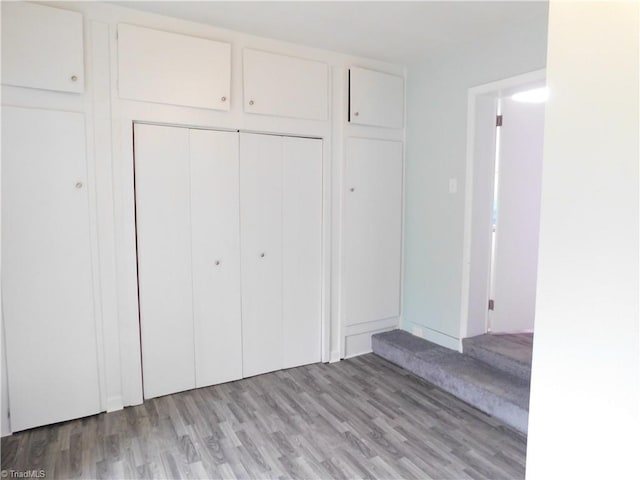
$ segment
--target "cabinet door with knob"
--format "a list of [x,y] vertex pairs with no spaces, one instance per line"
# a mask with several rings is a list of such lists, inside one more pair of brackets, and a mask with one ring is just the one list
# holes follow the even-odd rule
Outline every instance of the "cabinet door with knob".
[[118,24],[118,84],[120,98],[151,102],[213,109],[228,111],[230,103],[230,62],[231,44],[125,24]]
[[358,138],[349,138],[347,142],[345,180],[347,189],[344,202],[344,269],[343,292],[345,325],[352,325],[399,316],[402,249],[402,205],[403,159],[401,142]]
[[349,119],[350,123],[363,125],[392,128],[402,128],[404,121],[404,79],[399,76],[360,68],[352,67],[349,71]]
[[2,84],[66,92],[80,93],[84,91],[85,80],[84,75],[83,18],[78,12],[25,2],[2,2]]
[[329,68],[327,64],[317,61],[292,57],[245,48],[243,51],[244,111],[248,113],[288,117],[312,120],[327,120],[329,107]]
[[88,193],[86,182],[85,118],[84,114],[2,106],[2,302],[8,373],[8,389],[12,430],[16,431],[94,414],[101,410],[98,369]]

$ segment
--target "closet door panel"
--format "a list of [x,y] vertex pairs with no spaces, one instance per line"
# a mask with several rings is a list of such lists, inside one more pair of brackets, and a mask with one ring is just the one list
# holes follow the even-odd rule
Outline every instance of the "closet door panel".
[[277,136],[249,134],[240,134],[240,187],[242,291],[243,376],[248,377],[282,368],[282,161],[282,138]]
[[143,370],[144,398],[150,398],[195,387],[194,362],[194,340],[192,296],[190,188],[189,149],[189,129],[137,124],[135,128],[135,178],[139,295]]
[[94,414],[100,411],[99,383],[94,309],[88,198],[86,172],[85,120],[83,114],[2,106],[2,302],[7,352],[9,398],[12,429],[16,431]]
[[343,291],[345,324],[350,325],[396,317],[400,311],[400,286],[401,276],[403,159],[401,142],[353,138],[347,140],[346,154],[344,234],[344,278]]
[[284,360],[283,369],[321,361],[321,276],[322,204],[322,140],[316,139],[283,137],[283,201],[282,205],[283,217],[283,350]]
[[190,129],[192,258],[193,262],[193,306],[194,310],[196,387],[200,387],[235,380],[242,377],[242,338],[240,280],[239,193],[239,140],[237,132],[221,132]]

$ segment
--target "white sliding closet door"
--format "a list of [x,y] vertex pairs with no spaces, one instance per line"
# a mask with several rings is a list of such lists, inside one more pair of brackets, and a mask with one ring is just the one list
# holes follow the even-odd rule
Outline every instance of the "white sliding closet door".
[[239,141],[237,132],[222,132],[192,129],[190,133],[192,257],[193,267],[193,298],[195,338],[195,367],[197,387],[221,383],[242,378],[242,340],[240,282],[239,193]]
[[241,233],[242,259],[243,372],[245,377],[280,369],[321,361],[321,276],[322,204],[322,141],[317,139],[297,138],[241,133],[240,148]]
[[189,129],[135,124],[135,178],[139,293],[143,372],[144,398],[150,398],[195,387],[193,301],[191,258],[191,204],[189,156]]
[[282,340],[282,179],[282,137],[240,133],[241,240],[243,351],[243,375],[246,377],[280,369],[283,363]]
[[2,106],[2,266],[3,284],[2,299],[6,337],[9,397],[12,429],[16,431],[94,414],[100,411],[100,401],[93,291],[87,183],[84,115],[77,113],[18,108]]
[[321,361],[321,278],[322,202],[322,140],[318,139],[283,137],[283,289],[283,369]]

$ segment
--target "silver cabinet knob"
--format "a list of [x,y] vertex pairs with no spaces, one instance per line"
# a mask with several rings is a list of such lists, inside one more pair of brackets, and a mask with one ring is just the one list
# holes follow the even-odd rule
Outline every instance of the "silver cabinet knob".
[[79,181],[77,182],[76,182],[75,186],[77,189],[81,189],[83,187],[83,183]]
[[216,266],[219,266],[220,264],[220,260],[216,260],[215,263]]
[[250,100],[249,103],[249,105],[254,105],[254,101],[252,100]]
[[353,188],[352,186],[350,189],[350,192],[354,192],[355,190],[354,186]]
[[221,99],[222,102],[226,102],[227,98],[226,96],[222,96]]
[[78,80],[78,76],[76,75],[72,75],[71,78],[72,81],[75,82]]
[[261,258],[264,258],[265,256],[265,252],[262,252],[260,255]]
[[354,112],[354,116],[359,116],[359,112]]

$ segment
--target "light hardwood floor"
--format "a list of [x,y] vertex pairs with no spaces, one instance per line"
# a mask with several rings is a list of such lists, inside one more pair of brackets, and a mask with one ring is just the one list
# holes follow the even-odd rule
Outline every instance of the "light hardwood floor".
[[270,478],[465,479],[515,479],[524,477],[526,438],[445,392],[374,355],[370,354],[332,364],[315,364],[145,401],[144,405],[18,433],[2,439],[2,470],[44,470],[47,478]]

